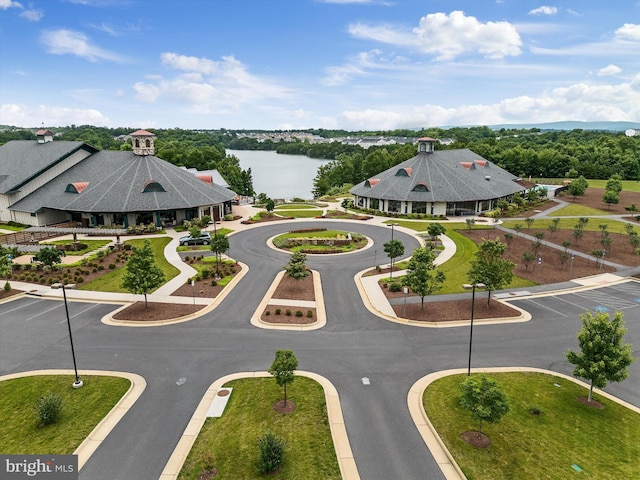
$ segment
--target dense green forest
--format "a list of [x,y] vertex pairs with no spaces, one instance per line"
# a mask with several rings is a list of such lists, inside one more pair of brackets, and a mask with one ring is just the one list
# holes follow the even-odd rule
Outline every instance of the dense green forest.
[[[467,148],[518,176],[551,178],[584,176],[593,179],[606,179],[617,173],[625,180],[640,180],[640,137],[627,137],[621,132],[581,130],[543,132],[538,129],[506,129],[494,130],[484,127],[431,128],[418,131],[408,130],[353,132],[338,130],[313,129],[303,131],[326,138],[365,136],[452,138],[455,142],[445,147],[436,142],[436,149],[452,149]],[[156,155],[174,164],[202,170],[217,169],[229,183],[233,190],[241,194],[253,193],[251,172],[242,170],[236,157],[226,155],[225,149],[252,150],[273,150],[283,154],[297,154],[332,160],[319,168],[314,181],[314,195],[321,195],[358,183],[416,155],[416,148],[414,144],[390,145],[365,149],[357,145],[346,145],[336,141],[324,143],[311,143],[299,140],[288,142],[261,141],[242,135],[248,131],[218,130],[150,129],[156,136]],[[65,128],[54,129],[59,139],[83,141],[102,149],[131,149],[131,144],[118,141],[115,137],[132,132],[134,128],[106,128],[73,125]],[[35,138],[29,130],[0,132],[0,144],[12,139]],[[276,131],[264,131],[258,133],[283,133]]]

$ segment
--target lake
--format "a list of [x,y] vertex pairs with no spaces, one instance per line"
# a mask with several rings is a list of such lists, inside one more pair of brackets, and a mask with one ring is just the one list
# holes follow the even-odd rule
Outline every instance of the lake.
[[295,197],[306,199],[312,199],[313,181],[320,166],[329,162],[328,160],[313,159],[302,155],[289,155],[279,154],[273,151],[226,150],[227,154],[237,157],[243,170],[251,168],[254,189],[256,193],[264,193],[272,199],[289,199]]

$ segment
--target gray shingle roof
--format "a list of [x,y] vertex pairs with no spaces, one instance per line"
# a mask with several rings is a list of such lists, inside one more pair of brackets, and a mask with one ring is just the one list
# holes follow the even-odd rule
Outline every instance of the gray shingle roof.
[[[514,181],[518,178],[468,149],[436,151],[432,153],[419,153],[414,157],[354,186],[350,191],[354,195],[373,198],[404,201],[447,202],[456,202],[495,199],[524,190],[526,189]],[[418,182],[427,185],[427,191],[413,191]],[[403,168],[408,175],[396,175]],[[380,179],[372,183],[373,179]]]
[[47,170],[77,151],[83,149],[90,153],[97,152],[98,150],[82,142],[68,141],[57,141],[42,143],[35,141],[26,141],[14,140],[0,146],[0,193],[3,194],[18,189],[32,178]]
[[[60,210],[96,213],[106,213],[172,210],[217,204],[233,199],[237,195],[232,191],[215,184],[211,185],[199,180],[191,173],[155,156],[138,156],[126,151],[99,151],[79,163],[9,208],[16,210],[30,212],[35,212],[44,207]],[[78,182],[89,182],[88,186],[79,193],[70,193],[65,191],[68,184]],[[151,180],[156,181],[164,188],[164,192],[143,192],[144,186]]]

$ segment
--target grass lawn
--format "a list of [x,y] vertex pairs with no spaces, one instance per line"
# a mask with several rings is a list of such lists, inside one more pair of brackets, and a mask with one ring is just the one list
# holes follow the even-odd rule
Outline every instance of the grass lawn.
[[602,215],[606,215],[610,213],[606,210],[602,209],[597,209],[592,207],[576,204],[571,204],[552,213],[555,216],[579,216]]
[[310,209],[314,209],[318,208],[314,205],[306,204],[287,204],[285,205],[280,205],[275,208],[276,211],[281,210],[297,210]]
[[[497,424],[483,424],[483,432],[489,436],[492,444],[484,449],[473,447],[459,437],[465,430],[478,430],[478,423],[473,420],[469,412],[459,407],[459,385],[466,375],[454,375],[437,380],[426,389],[423,398],[424,407],[431,421],[461,469],[470,480],[533,479],[563,480],[570,478],[593,479],[640,479],[640,415],[597,394],[593,398],[606,406],[602,410],[583,405],[576,398],[588,395],[588,390],[568,380],[540,373],[492,373],[486,375],[499,380],[509,398],[510,412]],[[542,415],[534,415],[529,412],[534,407],[541,409]],[[577,465],[583,470],[580,474],[571,467]]]
[[[324,392],[321,386],[313,380],[299,376],[287,388],[287,398],[296,404],[296,410],[287,416],[274,412],[273,405],[283,398],[283,389],[277,385],[273,378],[259,378],[234,380],[225,385],[234,389],[221,418],[207,418],[178,478],[184,480],[197,478],[202,469],[202,457],[208,454],[213,454],[218,471],[215,480],[235,480],[265,478],[274,480],[289,479],[317,479],[328,480],[341,478],[327,417]],[[258,440],[268,429],[286,441],[284,461],[280,470],[275,473],[262,476],[257,473],[255,465],[259,458]]]
[[7,230],[17,232],[21,231],[29,227],[27,226],[17,226],[0,223],[0,229],[5,230]]
[[279,210],[281,211],[276,210],[274,213],[281,215],[285,217],[302,218],[313,218],[323,214],[323,210],[312,208],[311,209],[301,210]]
[[[80,285],[77,289],[96,291],[128,293],[121,285],[123,276],[125,272],[125,267],[110,271],[92,281]],[[168,262],[164,255],[164,248],[172,239],[168,237],[159,237],[149,239],[157,264],[162,270],[165,276],[165,281],[169,281],[179,274],[179,270]],[[142,248],[144,243],[145,239],[136,239],[132,240],[127,240],[124,244],[129,244],[137,248]]]
[[[613,233],[625,234],[624,222],[606,218],[590,218],[588,223],[584,226],[585,231],[599,231],[599,225],[604,224],[608,225],[608,232]],[[562,218],[558,224],[558,229],[573,230],[575,225],[579,222],[577,218]],[[552,225],[552,219],[548,219],[536,219],[531,225],[531,229],[547,229],[549,225]],[[506,228],[513,229],[514,225],[518,224],[522,225],[521,233],[527,233],[527,227],[525,222],[521,220],[505,220],[502,225]]]
[[[0,451],[5,454],[71,454],[129,389],[131,382],[125,378],[106,376],[82,376],[83,387],[75,390],[71,386],[75,379],[74,375],[44,375],[5,380],[0,383]],[[63,398],[62,417],[57,423],[40,428],[33,410],[36,401],[48,393],[56,393]]]
[[[66,252],[70,255],[83,255],[94,250],[96,250],[112,242],[108,240],[84,240],[84,239],[78,242],[87,245],[86,249],[70,252]],[[49,241],[42,244],[46,245],[70,245],[74,242],[71,240],[58,240],[56,241]]]
[[[626,180],[622,180],[623,191],[636,192],[640,192],[640,181]],[[587,179],[590,188],[591,187],[605,189],[608,180]],[[564,178],[558,178],[554,179],[534,179],[532,180],[542,184],[561,185]]]

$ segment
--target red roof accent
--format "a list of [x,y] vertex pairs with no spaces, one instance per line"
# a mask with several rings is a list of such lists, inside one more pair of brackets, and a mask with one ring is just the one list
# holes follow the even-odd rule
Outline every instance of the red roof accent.
[[374,186],[381,181],[379,180],[381,179],[375,178],[371,179],[368,179],[367,182],[369,187],[373,187]]
[[41,129],[35,132],[36,135],[52,135],[52,133],[50,130],[46,129]]
[[474,163],[472,162],[460,162],[461,165],[468,170],[474,168]]
[[407,167],[403,169],[407,172],[408,176],[411,176],[412,172],[412,167]]
[[76,189],[78,193],[81,193],[89,184],[89,182],[75,182],[71,184],[76,188]]
[[483,168],[486,167],[487,163],[487,161],[485,160],[475,160],[475,163],[479,166]]
[[433,142],[437,141],[436,139],[429,137],[421,137],[423,138],[419,138],[418,141],[428,141]]
[[202,181],[208,184],[213,184],[213,182],[212,175],[200,174],[199,174],[195,177]]
[[129,134],[132,136],[155,136],[155,134],[154,134],[142,129],[141,129]]

